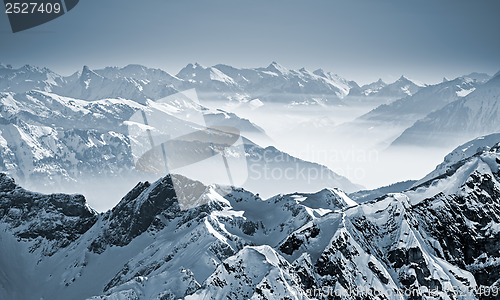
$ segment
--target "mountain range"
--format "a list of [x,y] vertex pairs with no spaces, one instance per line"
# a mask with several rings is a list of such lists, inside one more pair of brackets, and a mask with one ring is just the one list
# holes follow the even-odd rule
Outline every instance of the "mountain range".
[[[241,188],[205,184],[177,175],[168,175],[154,182],[140,182],[112,209],[104,213],[95,213],[82,196],[59,194],[45,195],[24,190],[3,173],[0,178],[0,299],[69,299],[127,299],[330,299],[343,292],[343,299],[495,299],[495,295],[485,293],[500,285],[500,141],[496,134],[466,143],[451,153],[436,170],[401,193],[391,193],[358,205],[339,189],[324,189],[315,193],[297,193],[275,196],[266,200]],[[173,188],[174,184],[185,187],[180,194]]]
[[[418,84],[404,77],[389,85],[380,80],[364,87],[327,71],[290,70],[274,62],[263,68],[236,68],[225,65],[206,67],[191,63],[175,75],[137,65],[92,70],[87,67],[66,78],[47,69],[27,66],[16,69],[0,64],[0,198],[0,299],[402,299],[495,299],[495,295],[484,293],[500,286],[500,144],[498,117],[499,76],[474,73],[433,85]],[[368,191],[320,164],[304,161],[270,145],[261,146],[260,141],[270,141],[265,131],[253,122],[227,110],[209,107],[198,101],[193,89],[216,100],[288,104],[293,103],[340,104],[385,98],[387,103],[336,129],[367,143],[363,136],[374,136],[385,145],[399,146],[454,145],[482,134],[497,132],[470,141],[450,152],[436,169],[417,181],[407,181]],[[156,147],[171,145],[154,140],[167,135],[175,141],[176,156],[190,151],[204,154],[200,139],[178,139],[205,131],[209,127],[212,155],[220,137],[236,135],[219,128],[233,128],[241,142],[223,153],[226,165],[223,176],[229,174],[235,161],[243,162],[249,179],[239,185],[217,184],[177,174],[143,175],[137,162]],[[91,199],[74,193],[43,194],[29,189],[42,187],[54,191],[59,186],[73,186],[75,190],[90,189],[100,200],[125,195],[109,210],[93,206]],[[213,180],[218,170],[210,160],[194,165],[192,175],[205,172]],[[160,169],[160,160],[153,160],[150,167]],[[404,292],[425,293],[409,297]]]
[[424,85],[415,83],[404,77],[391,84],[377,83],[361,87],[355,82],[321,69],[310,71],[303,68],[299,70],[290,70],[273,61],[269,66],[262,68],[237,68],[221,64],[210,67],[205,67],[198,64],[189,64],[175,75],[171,75],[163,70],[136,65],[129,65],[121,68],[115,67],[93,70],[86,66],[81,70],[70,76],[62,76],[46,68],[40,68],[27,65],[17,69],[10,66],[0,65],[0,91],[9,92],[25,92],[31,90],[38,90],[55,93],[64,96],[86,100],[97,100],[109,98],[122,98],[142,103],[148,99],[156,100],[180,91],[196,88],[199,93],[209,93],[214,99],[246,101],[258,98],[264,101],[279,102],[299,102],[318,98],[327,103],[339,104],[341,99],[349,95],[356,95],[386,97],[394,99],[414,93]]
[[373,83],[361,86],[362,87],[356,86],[352,87],[349,92],[348,96],[381,97],[392,98],[397,99],[402,98],[407,96],[411,96],[417,92],[422,88],[426,86],[425,84],[419,83],[414,82],[404,76],[402,76],[393,83],[387,84],[380,79]]
[[494,77],[484,84],[477,87],[464,97],[456,101],[450,103],[438,110],[434,111],[416,122],[402,133],[392,144],[393,146],[402,145],[416,145],[421,144],[438,146],[462,143],[473,137],[497,132],[500,127],[500,73],[497,73]]
[[[483,85],[492,86],[494,81],[489,75],[480,73],[473,73],[437,84],[423,87],[413,94],[409,94],[388,104],[383,104],[352,121],[342,124],[335,129],[337,134],[346,135],[357,134],[366,143],[375,136],[378,146],[386,147],[395,141],[404,132],[415,123],[433,116],[437,118],[444,118],[443,122],[453,119],[457,123],[462,122],[462,116],[449,114],[448,105],[452,106],[481,92]],[[492,127],[482,122],[477,124],[476,135],[466,135],[469,139],[479,135],[492,132],[484,132],[488,128],[492,128],[494,133],[496,127]],[[409,136],[405,141],[414,145],[429,146],[436,141],[423,141]],[[437,132],[443,129],[434,127],[435,123],[427,124],[427,128],[421,130],[420,134],[424,137],[431,128]],[[450,131],[441,133],[445,135],[453,131],[463,134],[461,126],[449,124]],[[440,144],[448,146],[458,144],[457,140]],[[485,100],[495,102],[495,97],[483,96]],[[477,118],[483,119],[488,116],[480,116],[478,111]],[[470,118],[470,122],[474,123],[476,119]],[[458,142],[464,142],[468,139],[463,139]],[[491,96],[498,91],[492,91]]]
[[[141,142],[137,143],[131,136],[130,119],[138,111],[154,111],[161,120],[157,131],[167,135],[194,132],[204,127],[182,117],[199,115],[208,126],[227,126],[235,128],[241,133],[244,143],[242,151],[246,156],[240,156],[236,153],[230,156],[248,165],[249,178],[243,186],[268,196],[281,192],[292,192],[297,190],[312,191],[321,187],[340,187],[351,193],[361,187],[321,165],[304,161],[289,155],[273,147],[262,147],[248,139],[265,141],[269,139],[262,129],[250,121],[220,109],[210,109],[189,100],[183,101],[169,97],[160,99],[156,102],[148,100],[144,103],[118,98],[90,101],[60,96],[51,92],[33,91],[21,93],[0,93],[0,168],[26,186],[43,191],[57,190],[70,191],[83,189],[100,198],[99,193],[108,189],[105,185],[100,189],[95,188],[96,182],[106,181],[118,191],[126,192],[140,178],[153,178],[149,175],[138,172],[135,165],[137,159],[134,147],[145,147]],[[276,172],[282,173],[287,169],[292,169],[293,176],[288,181],[273,177]],[[305,181],[305,176],[311,172],[320,176],[312,182]],[[213,165],[197,166],[207,172],[215,170]],[[212,172],[211,179],[217,181]]]

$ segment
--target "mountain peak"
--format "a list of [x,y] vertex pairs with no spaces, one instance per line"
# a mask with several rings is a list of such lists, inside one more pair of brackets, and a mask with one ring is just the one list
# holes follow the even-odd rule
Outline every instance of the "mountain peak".
[[197,72],[204,70],[205,70],[205,67],[204,67],[200,64],[196,62],[194,64],[192,63],[187,64],[187,65],[178,72],[176,76],[177,77],[185,79],[190,79],[196,77]]
[[314,73],[318,72],[319,73],[325,73],[323,69],[321,68],[318,69],[314,71]]
[[197,62],[193,63],[195,64],[191,63],[187,64],[186,67],[183,68],[183,70],[191,70],[200,69],[204,69],[206,68],[202,66],[202,65]]
[[500,86],[500,71],[499,71],[488,80],[484,83],[490,87],[496,87]]
[[412,81],[410,80],[406,77],[404,75],[400,75],[402,76],[396,81]]
[[143,71],[147,69],[149,69],[148,68],[142,65],[138,64],[129,64],[124,67],[120,68],[123,70],[132,70]]
[[462,76],[460,77],[464,78],[468,78],[479,82],[486,82],[492,78],[491,76],[485,73],[472,72],[472,73]]
[[492,77],[495,78],[500,77],[500,71],[499,71]]
[[330,209],[335,210],[342,209],[358,205],[352,200],[342,191],[338,189],[334,188],[325,188],[314,194],[309,194],[303,195],[307,197],[304,201],[300,202],[302,204],[315,209],[321,208],[324,209]]
[[396,81],[393,83],[400,83],[413,85],[419,87],[423,87],[427,86],[423,83],[413,80],[410,79],[404,75],[400,75],[402,76]]
[[194,67],[197,68],[203,68],[203,66],[197,62],[195,62]]
[[281,74],[285,74],[289,72],[290,71],[281,65],[274,61],[265,69],[272,71],[275,71],[281,73]]
[[84,65],[82,69],[81,75],[80,78],[83,78],[81,79],[86,80],[90,78],[91,77],[103,77],[99,75],[92,70],[86,65]]

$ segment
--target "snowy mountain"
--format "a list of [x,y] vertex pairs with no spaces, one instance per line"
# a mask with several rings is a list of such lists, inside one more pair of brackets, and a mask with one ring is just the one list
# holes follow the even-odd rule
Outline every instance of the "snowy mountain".
[[[124,193],[145,175],[137,170],[133,148],[138,142],[131,138],[128,124],[132,115],[138,111],[153,111],[161,116],[161,127],[165,134],[191,132],[201,129],[200,125],[186,120],[184,116],[200,116],[208,126],[230,126],[238,129],[245,140],[242,151],[247,155],[241,158],[235,152],[234,159],[245,162],[251,175],[243,186],[268,196],[281,192],[289,193],[299,191],[311,192],[324,187],[338,187],[350,192],[362,188],[323,166],[298,159],[272,147],[263,148],[247,139],[264,140],[268,138],[262,129],[248,120],[219,109],[209,109],[191,101],[182,101],[178,99],[160,99],[156,102],[148,100],[142,105],[134,101],[121,99],[109,99],[89,101],[65,97],[52,93],[37,91],[24,93],[0,93],[0,168],[27,187],[43,191],[57,190],[64,191],[80,190],[93,195],[92,202],[98,200],[100,192],[94,187],[96,181],[107,182],[117,190]],[[211,180],[218,181],[212,171],[217,167],[208,163],[197,167],[212,173]],[[285,171],[292,176],[289,181],[272,177],[279,172],[283,175]],[[309,174],[318,174],[313,183],[307,181]],[[197,145],[187,145],[183,152]],[[105,185],[100,189],[108,189]]]
[[248,180],[242,186],[248,190],[258,192],[264,196],[270,196],[279,193],[292,193],[297,191],[308,192],[313,192],[326,187],[337,187],[347,192],[353,192],[362,189],[362,186],[353,183],[346,178],[335,173],[325,166],[316,163],[305,161],[290,155],[272,146],[263,148],[249,141],[245,141],[245,153],[247,154],[248,168]]
[[500,108],[499,104],[500,90],[500,73],[498,73],[493,78],[483,85],[478,87],[465,97],[449,104],[436,111],[429,114],[404,131],[391,145],[420,145],[449,146],[464,142],[476,136],[497,132],[500,128]]
[[53,89],[54,92],[64,96],[87,100],[96,100],[110,98],[122,98],[132,100],[143,103],[148,99],[156,100],[177,92],[175,86],[179,84],[180,80],[159,69],[152,69],[137,65],[129,65],[123,68],[109,67],[99,70],[92,70],[86,66],[79,72],[65,78],[65,84]]
[[[354,132],[361,136],[366,136],[365,140],[369,140],[374,137],[378,137],[378,141],[383,147],[387,146],[418,120],[423,118],[429,114],[443,108],[447,105],[458,100],[467,95],[486,82],[488,75],[474,73],[445,82],[420,88],[416,93],[406,96],[389,104],[383,104],[365,114],[350,122],[343,124],[336,129],[340,133],[351,134]],[[402,83],[406,79],[401,79]]]
[[[60,299],[77,294],[84,298],[104,293],[117,294],[132,293],[146,299],[162,296],[167,297],[181,297],[199,290],[202,282],[210,280],[210,276],[224,260],[237,253],[242,255],[253,250],[244,247],[254,244],[269,244],[280,240],[327,209],[338,210],[351,205],[345,194],[337,190],[326,190],[318,194],[297,194],[264,200],[244,190],[232,188],[225,198],[218,194],[226,187],[206,186],[182,177],[166,177],[154,183],[141,183],[128,193],[116,207],[104,214],[96,215],[92,210],[62,209],[49,209],[54,199],[71,196],[43,195],[30,193],[16,186],[10,178],[2,176],[1,226],[6,229],[0,232],[2,254],[11,251],[7,247],[13,247],[20,256],[38,260],[35,269],[19,270],[21,276],[13,278],[4,271],[0,294],[2,298],[17,295],[19,299],[29,299],[33,296]],[[50,232],[29,231],[31,220],[21,216],[26,212],[39,217],[41,224],[47,220],[63,220],[67,218],[77,224],[85,221],[86,227],[83,233],[78,226],[70,236],[74,243],[67,243],[67,234],[57,234],[60,227],[55,226],[44,228]],[[41,277],[48,279],[43,290],[38,285],[38,280],[31,281],[32,294],[24,294],[11,288],[21,283],[15,280]],[[184,195],[176,195],[172,182],[186,186]],[[188,205],[190,203],[203,204],[187,210],[181,210],[179,204]],[[2,261],[2,270],[11,270],[16,267],[7,261]],[[311,198],[317,209],[312,209],[301,203]],[[74,196],[79,202],[74,204],[86,207],[81,196]],[[280,273],[284,259],[279,258],[283,262],[275,266]],[[274,271],[268,276],[268,280],[274,280]],[[259,251],[276,252],[265,248]],[[257,262],[244,261],[249,265]],[[53,264],[57,261],[69,262]],[[15,243],[14,237],[21,242]],[[28,229],[30,234],[23,233]]]
[[258,98],[265,101],[286,102],[309,100],[312,96],[325,98],[325,102],[331,102],[336,103],[348,93],[352,83],[335,74],[324,71],[320,69],[312,72],[303,68],[299,70],[290,70],[273,61],[268,67],[264,68],[241,69],[222,64],[211,67],[204,67],[198,64],[190,64],[180,71],[176,76],[184,80],[182,88],[195,88],[203,92],[216,92],[235,93],[245,98]]
[[50,91],[55,87],[64,84],[64,78],[48,69],[35,67],[28,65],[16,69],[9,65],[5,66],[0,63],[0,92],[23,92],[36,89],[37,90]]
[[390,193],[400,193],[408,189],[413,186],[417,182],[414,180],[409,180],[405,181],[399,182],[386,186],[385,186],[371,190],[363,190],[352,193],[348,195],[350,198],[358,203],[369,202],[367,201],[372,201],[380,197]]
[[411,94],[404,98],[387,105],[382,105],[360,118],[364,120],[383,121],[406,125],[410,125],[417,120],[431,112],[435,111],[469,93],[486,81],[478,81],[477,79],[464,76],[451,81],[429,86],[422,89],[413,95]]
[[147,99],[156,100],[183,90],[195,88],[201,93],[206,93],[207,99],[248,101],[257,98],[264,101],[292,103],[311,102],[318,102],[334,104],[341,104],[341,99],[347,96],[366,97],[376,97],[396,99],[415,94],[423,85],[414,82],[403,76],[392,84],[386,84],[382,80],[360,87],[356,82],[345,79],[336,74],[321,69],[310,71],[304,68],[297,70],[289,69],[273,61],[269,66],[257,68],[238,68],[221,64],[205,67],[197,63],[187,65],[174,76],[162,70],[133,64],[122,67],[109,67],[93,70],[87,66],[70,76],[65,77],[57,74],[48,69],[34,67],[27,65],[18,69],[0,65],[0,91],[9,92],[25,92],[31,90],[39,90],[56,93],[63,96],[86,100],[97,100],[109,98],[122,98],[144,103]]
[[383,88],[387,86],[387,85],[381,78],[377,81],[369,84],[364,85],[360,87],[359,86],[355,87],[350,90],[348,95],[351,96],[367,96],[376,94],[379,91]]
[[[327,189],[311,194],[297,193],[272,197],[266,200],[240,188],[204,184],[179,176],[167,176],[153,183],[139,183],[109,212],[98,214],[88,207],[82,196],[44,195],[29,192],[19,187],[8,176],[0,175],[0,297],[8,299],[65,299],[69,297],[83,299],[330,299],[337,295],[344,299],[407,299],[404,293],[415,293],[413,299],[494,299],[494,296],[479,295],[479,287],[491,287],[500,284],[499,268],[500,210],[500,140],[490,147],[468,152],[453,168],[402,193],[389,194],[376,200],[358,205],[338,189]],[[184,187],[179,195],[173,184]],[[465,296],[457,296],[458,288]]]
[[377,81],[370,84],[364,85],[360,87],[355,87],[350,90],[348,96],[355,97],[377,97],[384,98],[397,99],[413,95],[425,86],[425,84],[417,83],[409,79],[404,76],[399,77],[401,78],[390,84],[386,84],[381,78]]
[[124,67],[109,67],[93,70],[87,66],[70,76],[65,77],[57,74],[48,69],[34,67],[27,65],[18,69],[7,66],[0,65],[0,91],[21,93],[32,90],[40,90],[50,92],[69,97],[86,100],[98,100],[110,98],[122,98],[144,103],[147,99],[156,100],[183,90],[196,88],[200,94],[205,92],[207,99],[225,100],[234,99],[246,101],[251,99],[260,98],[265,101],[284,102],[294,102],[311,101],[311,97],[335,104],[341,103],[339,99],[345,97],[349,92],[351,88],[358,86],[355,82],[346,80],[338,75],[319,69],[313,72],[303,68],[299,70],[290,70],[274,62],[264,68],[237,68],[221,64],[209,67],[204,67],[197,63],[187,65],[174,76],[160,69],[149,68],[139,65],[128,65]]
[[423,178],[413,184],[413,186],[417,186],[429,181],[434,178],[438,178],[447,175],[448,173],[455,172],[457,167],[461,165],[463,161],[467,160],[474,155],[489,151],[493,147],[500,141],[500,133],[496,133],[477,138],[461,145],[456,148],[447,155],[445,156],[444,160],[441,164],[436,167],[436,169]]
[[201,91],[208,91],[212,92],[221,91],[240,91],[238,84],[229,76],[219,70],[215,67],[210,67],[206,68],[197,63],[193,64],[189,64],[180,71],[176,76],[184,80],[185,82],[186,88],[193,86]]

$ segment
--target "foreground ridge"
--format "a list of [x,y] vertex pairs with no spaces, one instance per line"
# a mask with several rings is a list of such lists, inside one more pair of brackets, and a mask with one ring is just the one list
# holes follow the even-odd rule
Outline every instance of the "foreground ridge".
[[[339,295],[347,299],[494,299],[495,295],[478,292],[480,287],[485,291],[494,291],[500,283],[500,145],[493,135],[469,144],[482,144],[475,150],[469,147],[466,156],[451,155],[432,173],[406,191],[385,195],[375,200],[358,205],[339,189],[325,189],[315,193],[278,195],[266,200],[241,188],[203,184],[178,175],[169,175],[153,183],[139,183],[109,212],[98,214],[87,206],[82,196],[57,194],[45,195],[26,191],[15,184],[11,178],[2,174],[0,178],[0,298],[30,299],[34,298],[63,299],[76,295],[93,299],[312,299],[332,299]],[[185,211],[179,208],[179,196],[195,205]],[[173,185],[186,187],[184,195],[176,195]],[[457,294],[458,289],[467,296],[462,297]]]

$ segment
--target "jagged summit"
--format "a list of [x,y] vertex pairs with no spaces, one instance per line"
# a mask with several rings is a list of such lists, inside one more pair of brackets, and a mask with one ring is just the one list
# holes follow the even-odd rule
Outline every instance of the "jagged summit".
[[410,81],[408,78],[403,75],[402,74],[398,80],[401,81]]
[[96,77],[101,77],[102,79],[102,76],[101,76],[95,72],[86,65],[84,65],[81,72],[80,77],[81,78],[84,80],[88,79],[95,76]]
[[290,72],[289,71],[289,70],[281,65],[274,61],[265,69],[267,70],[277,72],[280,74],[284,75]]
[[420,82],[410,79],[406,76],[405,75],[401,75],[401,77],[397,80],[394,83],[394,84],[399,83],[413,85],[420,87],[425,87],[426,85]]
[[326,74],[324,70],[321,68],[318,69],[312,72],[315,74],[319,76],[325,77],[325,73]]

